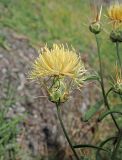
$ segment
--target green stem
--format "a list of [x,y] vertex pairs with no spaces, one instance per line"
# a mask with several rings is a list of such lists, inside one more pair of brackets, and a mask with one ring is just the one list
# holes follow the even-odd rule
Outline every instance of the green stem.
[[110,137],[102,142],[101,143],[99,146],[99,147],[103,147],[106,143],[114,139],[114,140],[118,138],[116,136],[114,137]]
[[99,117],[98,121],[102,121],[104,118],[110,114],[115,114],[113,113],[120,114],[122,115],[122,112],[121,112],[114,110],[110,110],[104,113]]
[[116,158],[117,152],[119,148],[121,143],[122,137],[121,133],[120,132],[118,139],[117,138],[117,143],[114,150],[113,151],[111,158],[113,160],[117,159]]
[[[120,68],[121,74],[122,72],[122,64],[120,55],[119,48],[119,42],[116,42],[116,48],[118,61]],[[120,98],[122,101],[122,96],[120,94]]]
[[[104,103],[108,110],[110,110],[110,109],[106,95],[104,87],[103,75],[102,64],[100,50],[100,46],[99,41],[97,35],[95,35],[97,45],[98,55],[99,60],[100,74],[101,81],[100,85],[101,83],[102,92],[104,100]],[[119,131],[120,131],[119,127],[112,113],[111,116],[115,125],[118,130]]]
[[56,103],[57,113],[61,126],[63,130],[65,136],[68,142],[70,147],[71,147],[72,151],[73,152],[75,157],[76,157],[76,160],[80,160],[73,146],[67,133],[62,120],[60,112],[60,107],[59,103]]
[[81,144],[73,146],[75,148],[88,148],[97,149],[98,151],[98,149],[106,152],[110,152],[109,151],[101,147],[96,146],[87,144]]
[[119,42],[116,42],[116,48],[118,61],[121,71],[122,73],[122,65],[120,56],[119,49]]
[[[99,147],[103,147],[106,143],[114,139],[114,140],[118,137],[111,137],[107,139],[102,142],[101,143],[99,146]],[[96,158],[97,160],[100,155],[99,151],[100,153],[100,149],[98,149],[96,153]]]
[[107,98],[109,94],[113,89],[114,88],[111,88],[107,91],[106,96]]

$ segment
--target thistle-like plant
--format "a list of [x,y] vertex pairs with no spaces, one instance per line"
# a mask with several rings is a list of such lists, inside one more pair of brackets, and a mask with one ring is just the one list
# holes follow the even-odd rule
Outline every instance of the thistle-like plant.
[[[86,144],[81,144],[73,145],[68,135],[64,126],[60,112],[61,104],[65,102],[69,99],[70,94],[75,87],[79,89],[83,85],[86,80],[91,79],[86,77],[86,71],[84,66],[81,60],[79,55],[77,55],[74,49],[70,50],[62,45],[53,44],[52,50],[46,47],[39,53],[39,57],[35,61],[32,67],[32,70],[30,74],[30,79],[35,79],[42,83],[47,93],[48,98],[51,102],[55,103],[57,110],[57,114],[59,119],[66,138],[75,156],[76,160],[84,160],[84,157],[80,157],[76,151],[79,147],[81,149],[85,148],[96,149],[96,160],[103,160],[101,156],[100,152],[103,151],[108,154],[111,160],[116,160],[117,155],[117,151],[119,150],[122,137],[122,130],[119,125],[115,114],[122,115],[121,111],[114,110],[112,109],[108,99],[109,94],[113,92],[122,95],[122,68],[119,47],[120,42],[122,42],[122,33],[121,29],[122,17],[122,4],[116,3],[111,5],[107,10],[107,15],[109,20],[112,24],[112,30],[110,34],[110,38],[116,45],[117,55],[117,59],[119,66],[116,71],[116,79],[113,84],[107,92],[104,83],[104,77],[102,60],[100,44],[99,37],[102,31],[101,18],[102,10],[102,6],[98,10],[96,15],[93,21],[89,26],[89,30],[94,34],[96,41],[98,55],[99,65],[98,77],[94,76],[95,80],[99,82],[101,89],[102,95],[102,99],[91,110],[86,112],[86,117],[85,121],[89,120],[100,108],[103,103],[106,111],[99,116],[98,121],[102,121],[106,116],[110,115],[115,126],[116,132],[113,137],[110,137],[102,142],[98,145]],[[112,140],[113,143],[108,150],[103,146],[106,144]],[[93,76],[91,78],[93,81]]]
[[36,79],[41,82],[45,89],[47,93],[48,97],[51,102],[55,103],[57,109],[58,117],[60,121],[62,128],[72,150],[77,160],[80,160],[78,155],[77,154],[65,129],[60,113],[60,105],[66,101],[68,100],[70,93],[73,89],[74,87],[78,88],[81,87],[85,79],[85,75],[86,71],[84,65],[79,56],[74,49],[70,50],[62,45],[60,45],[54,44],[51,50],[46,47],[44,48],[42,52],[39,53],[39,56],[35,61],[33,65],[32,70],[30,74],[30,78],[32,79]]

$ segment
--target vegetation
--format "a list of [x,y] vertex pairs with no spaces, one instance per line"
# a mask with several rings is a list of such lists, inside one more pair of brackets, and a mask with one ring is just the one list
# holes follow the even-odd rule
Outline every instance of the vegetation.
[[[46,42],[50,48],[53,43],[59,43],[68,44],[68,46],[73,46],[80,54],[85,63],[91,72],[97,68],[97,70],[92,73],[100,72],[100,76],[99,73],[93,77],[86,77],[91,80],[94,80],[96,77],[102,88],[103,99],[98,102],[86,112],[83,118],[84,121],[88,121],[98,112],[104,111],[101,115],[98,120],[101,121],[110,114],[119,132],[115,133],[113,139],[112,137],[112,142],[106,143],[103,149],[102,143],[99,144],[99,146],[87,146],[79,145],[72,146],[70,139],[67,138],[73,151],[77,159],[79,159],[74,149],[86,147],[96,149],[96,151],[93,150],[91,157],[80,157],[85,160],[95,159],[99,160],[106,159],[111,159],[112,155],[116,155],[116,160],[121,160],[122,151],[120,142],[121,136],[121,128],[122,118],[117,115],[121,115],[121,103],[120,104],[117,102],[121,102],[121,95],[119,97],[116,93],[116,89],[118,84],[114,84],[115,80],[113,83],[113,87],[111,90],[110,87],[110,82],[116,74],[113,66],[115,66],[117,57],[116,52],[117,42],[116,44],[111,41],[109,36],[112,30],[109,23],[107,21],[106,12],[103,5],[103,12],[101,20],[102,26],[102,30],[98,38],[96,36],[97,43],[95,43],[95,36],[89,32],[89,26],[94,19],[94,5],[88,2],[90,0],[0,0],[0,29],[10,29],[15,32],[26,37],[29,41],[30,45],[36,48],[44,46]],[[17,136],[21,131],[17,128],[22,121],[22,117],[17,116],[10,118],[7,117],[9,110],[14,103],[16,103],[15,94],[16,94],[10,84],[8,83],[6,94],[7,96],[0,100],[0,160],[17,160],[17,158],[23,160],[37,160],[41,158],[39,157],[32,158],[30,154],[23,151],[20,147],[17,142]],[[7,44],[6,39],[2,32],[0,32],[0,46],[5,49],[9,49],[9,46]],[[60,106],[60,98],[58,97],[56,104],[60,122],[61,122],[59,104]],[[114,92],[108,97],[103,93],[109,89],[110,93],[114,87]],[[103,68],[99,72],[98,66],[101,59]],[[59,79],[54,79],[53,83],[56,83],[52,86],[58,87],[57,86]],[[99,53],[99,47],[100,49],[100,58],[98,61],[97,52],[97,48]],[[105,86],[103,86],[103,82],[102,77],[104,73],[105,81]],[[103,102],[108,108],[104,110],[103,107]],[[62,126],[66,136],[67,137],[67,134],[63,125]],[[110,100],[111,109],[109,109],[108,103]],[[119,45],[119,50],[122,50],[122,45]],[[122,59],[122,55],[121,53],[119,59]],[[111,152],[109,156],[106,152]],[[56,91],[60,91],[59,87]],[[56,159],[51,157],[51,160]],[[55,92],[53,97],[55,99]],[[84,55],[86,56],[84,61]],[[63,82],[59,83],[63,85]],[[117,143],[119,146],[117,149]],[[113,100],[115,102],[112,104]]]
[[[88,32],[88,26],[92,19],[93,21],[94,10],[93,12],[93,7],[89,5],[89,0],[68,0],[64,1],[56,0],[48,1],[50,0],[40,0],[36,1],[32,0],[23,0],[19,1],[13,0],[0,0],[1,12],[1,20],[0,27],[8,27],[12,29],[20,34],[26,35],[29,39],[31,44],[39,45],[43,45],[46,43],[51,46],[54,42],[67,43],[75,48],[82,54],[88,54],[88,61],[90,65],[96,67],[93,62],[97,63],[96,56],[94,48],[95,44],[93,40],[93,36]],[[114,52],[115,48],[111,44],[108,37],[110,28],[109,30],[110,23],[103,30],[101,37],[102,53],[102,57],[104,60],[105,66],[109,67],[109,70],[113,64],[109,62],[114,62],[115,55]],[[102,21],[106,20],[106,17],[102,16]],[[107,61],[105,57],[110,57]],[[105,37],[107,40],[106,42],[104,41]],[[107,36],[105,35],[107,31]]]

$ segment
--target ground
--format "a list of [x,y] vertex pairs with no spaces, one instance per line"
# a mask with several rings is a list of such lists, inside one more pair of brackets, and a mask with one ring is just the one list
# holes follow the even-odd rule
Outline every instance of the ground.
[[[38,54],[36,50],[30,45],[27,36],[19,35],[9,29],[4,29],[0,31],[2,35],[5,39],[4,46],[0,47],[0,75],[1,79],[0,80],[2,93],[1,91],[1,96],[3,99],[6,95],[7,85],[8,82],[12,86],[15,100],[15,104],[11,105],[8,114],[7,112],[7,117],[12,117],[15,115],[22,115],[26,114],[24,122],[22,124],[22,130],[18,140],[22,147],[28,150],[29,149],[33,156],[41,155],[42,157],[45,153],[49,154],[50,150],[54,150],[58,151],[57,147],[60,148],[66,148],[66,142],[63,136],[63,134],[59,126],[59,123],[56,117],[56,109],[54,104],[48,101],[48,97],[40,97],[45,95],[44,91],[41,88],[39,84],[35,84],[35,83],[28,79],[28,73],[31,67],[31,63]],[[88,138],[85,134],[89,129],[92,133],[92,129],[96,124],[90,124],[86,125],[83,131],[81,133],[81,129],[84,125],[80,120],[82,113],[86,109],[89,104],[88,98],[90,93],[86,86],[83,90],[82,94],[75,90],[75,96],[77,92],[77,96],[73,99],[71,98],[67,104],[62,106],[63,112],[64,121],[66,121],[66,125],[73,138],[76,143],[79,139],[83,139],[84,136]],[[70,123],[73,125],[70,127]],[[69,113],[67,116],[67,112]],[[86,97],[87,94],[87,99]]]

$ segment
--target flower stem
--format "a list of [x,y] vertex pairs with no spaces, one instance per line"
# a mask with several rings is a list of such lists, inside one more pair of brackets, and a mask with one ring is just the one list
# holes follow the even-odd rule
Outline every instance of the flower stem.
[[119,47],[119,42],[116,42],[116,48],[118,61],[121,71],[122,73],[122,65],[120,56]]
[[[100,46],[99,41],[97,35],[95,35],[97,45],[98,55],[99,61],[100,75],[101,80],[100,83],[101,81],[100,85],[101,83],[102,92],[104,100],[104,103],[108,110],[110,110],[110,108],[106,95],[104,87],[103,75],[102,64],[100,50]],[[117,129],[119,130],[117,131],[120,131],[119,127],[115,119],[113,114],[111,112],[111,116]]]
[[72,151],[73,152],[75,157],[76,157],[76,160],[80,160],[80,159],[77,154],[73,146],[67,133],[62,120],[60,112],[60,107],[59,103],[56,103],[57,113],[61,126],[63,130],[65,136],[68,142],[70,147],[71,147]]
[[113,151],[111,158],[113,160],[117,159],[116,158],[117,152],[120,146],[122,138],[121,132],[120,131],[119,137],[118,137],[116,145],[114,150]]
[[[102,142],[101,143],[99,146],[100,147],[102,147],[107,143],[112,140],[114,140],[118,137],[110,137],[108,138]],[[98,149],[96,153],[96,159],[98,159],[100,155],[100,151],[102,150]]]

